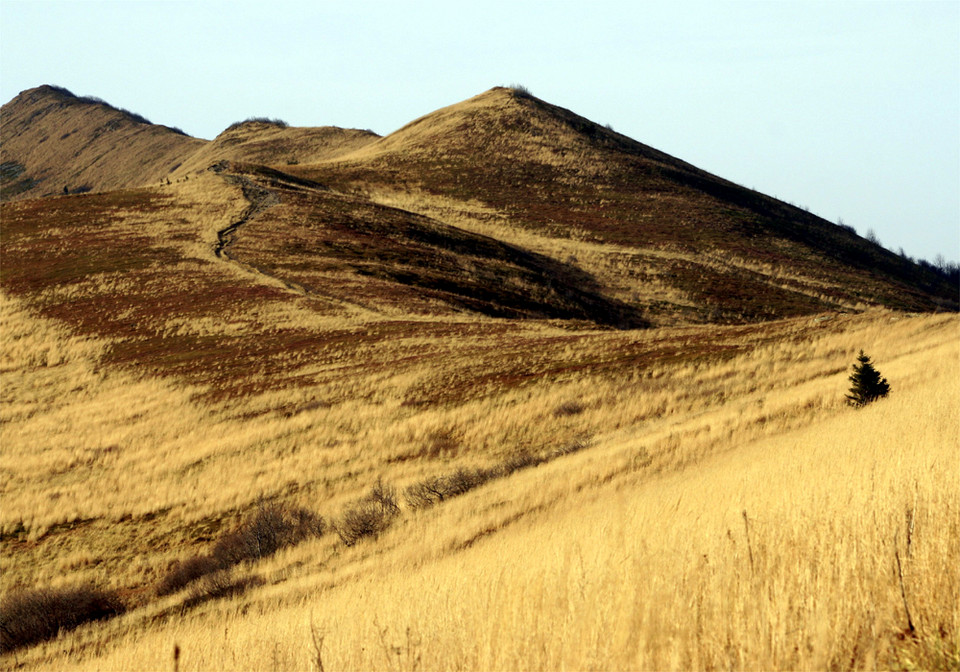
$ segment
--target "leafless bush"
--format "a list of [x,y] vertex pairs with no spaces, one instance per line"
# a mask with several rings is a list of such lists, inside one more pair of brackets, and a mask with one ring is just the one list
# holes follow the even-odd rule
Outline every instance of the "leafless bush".
[[530,450],[521,449],[509,456],[501,462],[497,469],[499,476],[503,477],[511,474],[517,471],[539,465],[546,461],[546,458],[528,451]]
[[428,478],[407,488],[404,494],[408,504],[412,509],[428,508],[442,501],[465,493],[485,483],[498,475],[496,470],[476,469],[470,469],[461,467],[448,475]]
[[7,595],[0,604],[0,652],[5,652],[55,637],[61,631],[71,630],[87,622],[113,617],[123,612],[125,608],[121,600],[113,593],[100,590],[87,586],[65,588],[39,589]]
[[221,570],[206,576],[194,586],[189,596],[183,603],[183,607],[188,608],[209,600],[222,598],[240,594],[250,588],[264,584],[263,580],[258,577],[247,576],[238,578],[234,577],[229,570]]
[[366,499],[375,505],[386,515],[392,516],[398,514],[400,510],[396,496],[396,489],[385,483],[379,477],[376,483],[371,490]]
[[419,482],[409,487],[405,490],[404,496],[409,506],[414,509],[424,508],[428,508],[445,499],[446,495],[442,477],[432,477]]
[[460,468],[445,478],[445,484],[447,488],[448,497],[452,497],[460,495],[481,485],[490,478],[490,473],[484,470]]
[[156,593],[161,596],[173,593],[178,591],[194,581],[217,570],[218,568],[217,561],[211,556],[193,556],[185,560],[177,562],[167,573],[160,582],[156,589]]
[[397,502],[395,489],[379,479],[369,494],[343,513],[335,525],[336,532],[346,546],[352,546],[365,537],[375,537],[387,529],[395,516],[399,514],[400,509]]
[[261,504],[255,516],[251,520],[223,538],[215,545],[211,554],[218,564],[219,569],[250,560],[255,560],[271,555],[283,547],[294,544],[309,536],[321,536],[324,530],[322,518],[304,509],[289,509],[275,504],[267,505]]
[[554,417],[561,417],[577,415],[583,412],[585,408],[579,401],[567,401],[555,408],[553,412]]
[[209,555],[192,557],[173,566],[157,587],[157,594],[162,595],[175,592],[200,578],[228,568],[246,561],[255,560],[271,555],[281,548],[295,544],[310,536],[322,536],[325,530],[323,518],[305,509],[299,508],[293,509],[274,504],[261,504],[254,517],[220,539],[214,546]]
[[259,123],[272,125],[281,128],[288,128],[288,122],[278,118],[273,119],[265,117],[250,117],[242,121],[238,121],[233,123],[227,127],[227,131],[235,129],[249,123]]
[[558,448],[552,453],[552,457],[557,457],[578,452],[590,446],[590,440],[589,436],[581,436]]
[[124,108],[112,108],[118,110],[129,119],[137,123],[151,125],[151,123],[148,119],[141,115],[130,111]]

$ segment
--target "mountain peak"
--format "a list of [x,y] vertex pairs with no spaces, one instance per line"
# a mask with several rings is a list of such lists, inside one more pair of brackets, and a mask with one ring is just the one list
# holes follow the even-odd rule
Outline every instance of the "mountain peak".
[[9,166],[0,183],[0,194],[4,200],[115,189],[154,183],[165,177],[203,142],[188,136],[178,129],[153,124],[141,115],[113,106],[101,99],[91,96],[77,96],[64,87],[43,85],[23,92],[3,106],[0,130],[4,166]]

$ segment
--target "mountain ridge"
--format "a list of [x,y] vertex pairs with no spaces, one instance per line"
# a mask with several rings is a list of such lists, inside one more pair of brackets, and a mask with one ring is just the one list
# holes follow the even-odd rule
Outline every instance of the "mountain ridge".
[[3,107],[0,125],[0,153],[4,167],[3,200],[125,188],[159,182],[205,142],[188,136],[178,129],[152,124],[142,116],[113,106],[95,97],[79,97],[60,87],[46,85],[22,92]]
[[[406,211],[552,259],[552,269],[575,268],[607,302],[646,317],[637,323],[756,321],[877,305],[904,310],[958,309],[956,294],[944,279],[856,235],[849,229],[710,173],[521,90],[499,87],[419,117],[386,136],[335,127],[292,128],[277,120],[252,119],[229,126],[212,141],[195,139],[90,97],[79,98],[62,89],[46,86],[26,91],[2,108],[4,200],[175,183],[194,178],[223,161],[254,164],[323,186],[340,193],[395,208],[402,199]],[[379,266],[381,277],[427,291],[422,273],[398,273]],[[350,237],[362,230],[385,231],[380,223],[352,222]],[[302,249],[331,250],[329,241],[317,240]],[[308,256],[294,260],[298,268],[323,261]],[[342,235],[318,228],[312,236]],[[408,234],[419,229],[402,216]],[[591,255],[580,254],[582,245],[594,246]],[[383,252],[378,243],[368,249],[373,256]],[[505,305],[495,310],[507,316],[513,310]],[[456,282],[458,301],[468,299]],[[286,248],[271,244],[274,256]],[[366,210],[375,219],[382,210]],[[395,250],[387,256],[399,263]]]

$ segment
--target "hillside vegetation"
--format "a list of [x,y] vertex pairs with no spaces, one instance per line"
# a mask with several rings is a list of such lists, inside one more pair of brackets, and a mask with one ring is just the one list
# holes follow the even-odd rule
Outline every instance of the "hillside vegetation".
[[[745,345],[743,355],[639,366],[614,378],[592,371],[529,389],[506,389],[488,399],[417,409],[389,395],[282,416],[223,418],[157,381],[100,373],[96,344],[68,339],[8,301],[3,325],[24,347],[4,363],[7,393],[33,390],[33,409],[4,405],[5,563],[8,586],[91,584],[119,590],[133,607],[126,614],[19,653],[29,666],[112,669],[168,667],[176,644],[186,668],[305,669],[315,663],[314,636],[322,637],[325,669],[704,668],[942,668],[956,665],[958,561],[957,433],[958,324],[955,318],[875,314],[808,324],[789,322],[767,328],[768,343]],[[577,443],[537,466],[517,470],[427,509],[413,509],[407,500],[382,535],[347,546],[333,532],[231,570],[230,582],[247,588],[216,600],[202,584],[160,599],[152,592],[174,562],[207,552],[263,496],[337,520],[379,479],[401,492],[433,476],[498,464],[519,450],[542,453]],[[851,354],[867,341],[898,393],[861,411],[845,406],[843,395]],[[81,388],[83,401],[58,402],[69,387]],[[606,351],[600,341],[581,349],[583,356]]]
[[[960,666],[960,496],[955,486],[960,467],[960,325],[957,290],[941,275],[799,209],[732,184],[521,91],[498,88],[426,116],[387,136],[327,127],[292,129],[272,119],[240,122],[206,143],[97,101],[42,86],[19,95],[3,109],[4,202],[0,206],[0,564],[0,661],[16,669],[955,669]],[[890,395],[858,409],[846,403],[851,367],[862,348],[891,385]],[[82,173],[90,191],[62,194],[63,176]],[[51,132],[75,124],[78,145]]]
[[42,86],[24,92],[3,107],[0,129],[0,153],[3,169],[0,175],[0,186],[3,199],[32,198],[57,194],[108,190],[156,183],[170,174],[183,160],[201,147],[205,142],[188,136],[178,130],[152,124],[146,119],[128,111],[115,108],[96,98],[79,97],[60,87]]

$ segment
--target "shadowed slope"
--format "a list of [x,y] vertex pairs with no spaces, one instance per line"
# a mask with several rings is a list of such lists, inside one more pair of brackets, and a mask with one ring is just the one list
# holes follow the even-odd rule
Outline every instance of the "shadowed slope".
[[97,99],[77,96],[60,87],[42,86],[23,92],[3,106],[0,139],[2,147],[2,199],[7,200],[62,194],[65,188],[71,192],[101,191],[154,184],[165,178],[189,156],[204,145],[205,141],[190,137],[175,129],[153,124],[138,115],[115,108]]
[[453,310],[466,310],[496,317],[573,319],[626,328],[647,326],[636,309],[601,295],[593,279],[579,268],[403,210],[381,206],[363,199],[291,182],[290,176],[249,164],[232,164],[222,173],[242,185],[249,198],[274,204],[268,209],[256,208],[257,213],[235,227],[225,252],[262,272],[309,290],[390,313],[443,314]]
[[[102,363],[161,377],[174,377],[216,398],[254,395],[268,390],[291,390],[331,378],[325,368],[355,357],[357,367],[399,372],[406,338],[416,353],[421,339],[473,335],[491,339],[490,356],[502,365],[508,349],[504,334],[524,334],[525,323],[483,319],[481,315],[561,318],[617,326],[643,326],[637,313],[590,290],[589,277],[534,254],[418,216],[328,191],[321,186],[261,166],[220,164],[200,177],[170,186],[4,203],[2,209],[4,243],[0,248],[3,291],[27,301],[42,315],[68,325],[76,334],[101,339],[109,345]],[[524,335],[516,346],[517,357],[535,347],[539,326],[532,322],[529,342]],[[485,375],[498,368],[485,361],[481,369]],[[455,363],[464,352],[459,346],[450,355]],[[473,383],[467,392],[479,393],[483,386]],[[443,394],[452,394],[448,380],[443,382]],[[352,368],[341,372],[349,380]]]

